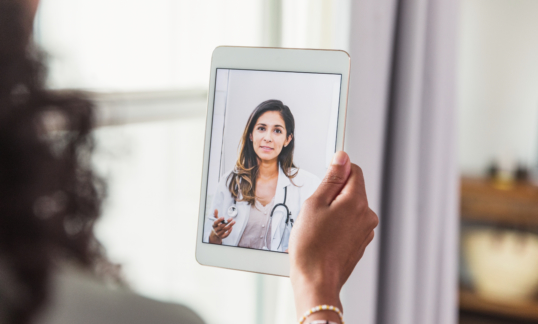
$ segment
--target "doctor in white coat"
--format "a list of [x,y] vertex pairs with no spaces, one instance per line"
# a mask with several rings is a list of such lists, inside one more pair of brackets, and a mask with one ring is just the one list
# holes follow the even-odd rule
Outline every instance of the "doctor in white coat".
[[293,164],[294,138],[294,119],[290,109],[279,100],[266,100],[256,107],[248,120],[240,145],[240,153],[234,169],[221,178],[212,201],[211,213],[206,219],[204,230],[204,242],[249,248],[287,252],[290,232],[303,204],[314,192],[320,184],[320,179],[307,171],[298,168]]

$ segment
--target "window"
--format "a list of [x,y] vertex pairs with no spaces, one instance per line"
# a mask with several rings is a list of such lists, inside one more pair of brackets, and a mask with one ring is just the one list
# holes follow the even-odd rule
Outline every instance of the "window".
[[103,91],[140,91],[187,88],[206,88],[211,54],[214,47],[224,44],[235,45],[261,46],[262,23],[262,1],[220,0],[190,1],[162,0],[145,1],[120,0],[44,0],[39,14],[37,32],[37,39],[51,55],[51,71],[50,86],[56,88],[79,88]]

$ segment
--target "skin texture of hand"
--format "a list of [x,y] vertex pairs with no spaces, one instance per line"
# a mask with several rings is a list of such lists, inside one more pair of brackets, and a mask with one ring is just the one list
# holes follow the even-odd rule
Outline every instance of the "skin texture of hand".
[[218,217],[218,210],[215,208],[214,217],[218,219],[212,225],[213,229],[209,237],[209,242],[215,244],[222,244],[223,239],[229,236],[235,223],[231,218],[228,219],[227,224],[223,223],[225,217]]
[[[347,154],[341,151],[336,153],[324,179],[314,194],[305,202],[292,232],[289,245],[290,267],[290,277],[294,291],[297,315],[301,317],[304,312],[313,307],[324,304],[335,306],[342,310],[339,294],[342,287],[363,255],[368,244],[374,239],[374,229],[378,224],[378,217],[368,206],[362,170],[356,164],[351,164]],[[318,319],[340,322],[339,317],[333,311],[323,311],[309,316],[307,321]]]

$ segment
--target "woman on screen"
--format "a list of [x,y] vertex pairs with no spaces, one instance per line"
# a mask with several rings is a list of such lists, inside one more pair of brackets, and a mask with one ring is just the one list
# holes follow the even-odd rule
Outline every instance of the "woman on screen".
[[304,201],[311,196],[320,184],[320,180],[314,175],[295,166],[293,162],[295,121],[290,109],[279,100],[267,100],[257,106],[249,118],[240,143],[240,153],[234,169],[223,177],[218,186],[212,202],[211,214],[204,227],[204,242],[249,248],[287,252],[290,233],[296,218]]

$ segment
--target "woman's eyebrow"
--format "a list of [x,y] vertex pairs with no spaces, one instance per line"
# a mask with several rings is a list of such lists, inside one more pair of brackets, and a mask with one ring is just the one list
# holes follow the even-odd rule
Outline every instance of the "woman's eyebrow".
[[[257,123],[256,126],[263,126],[267,127],[267,124],[263,123]],[[275,125],[274,126],[274,127],[285,128],[281,125],[277,124]]]

